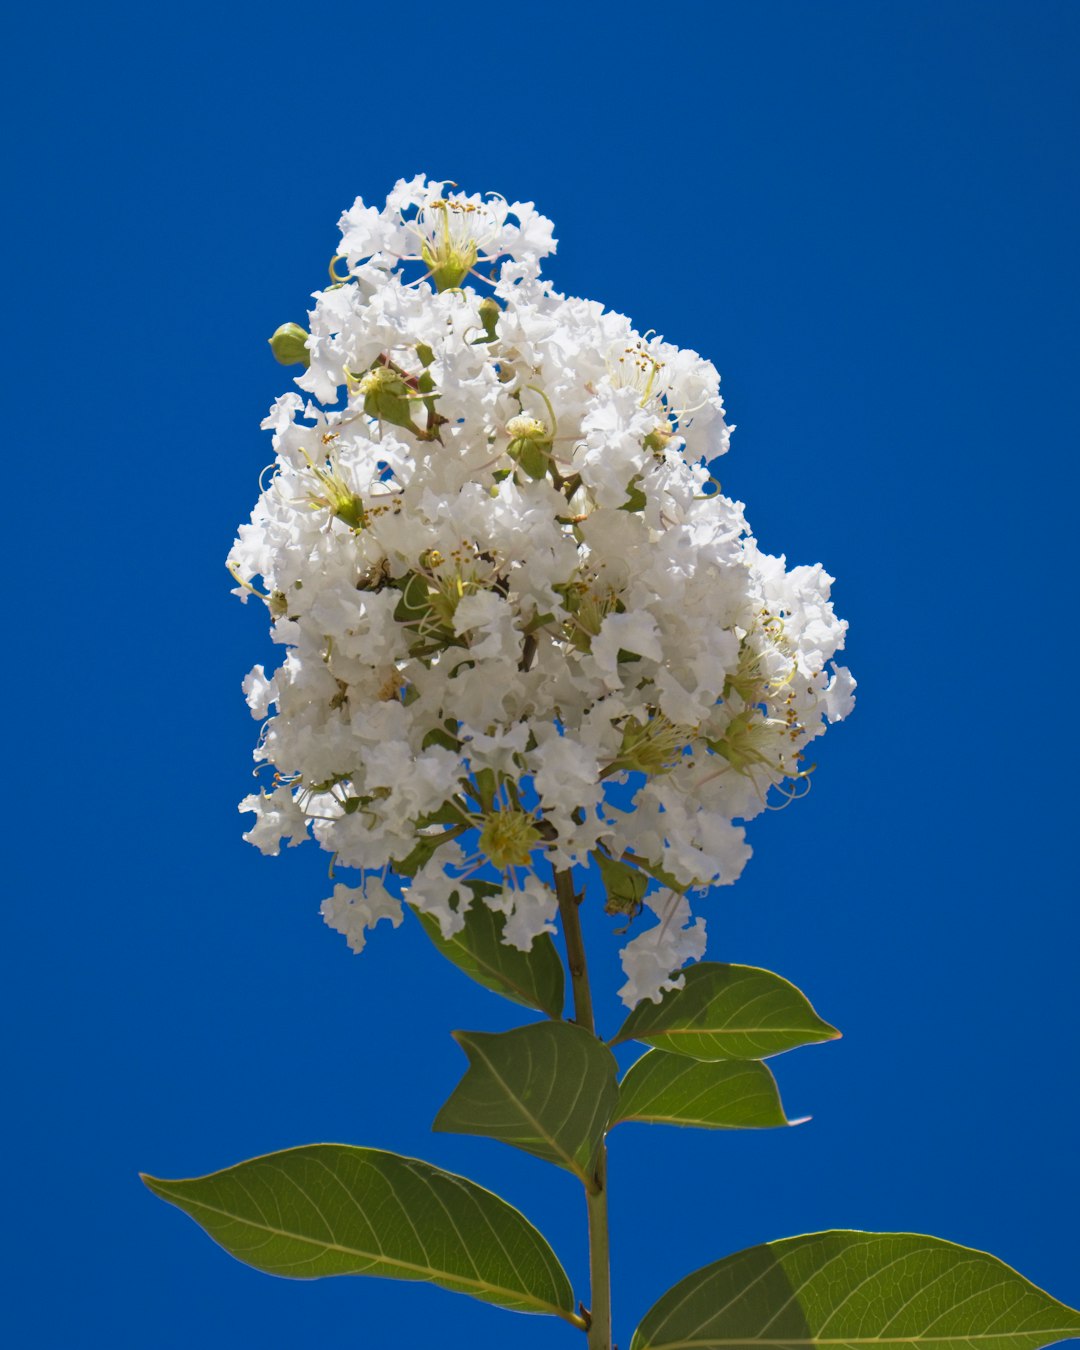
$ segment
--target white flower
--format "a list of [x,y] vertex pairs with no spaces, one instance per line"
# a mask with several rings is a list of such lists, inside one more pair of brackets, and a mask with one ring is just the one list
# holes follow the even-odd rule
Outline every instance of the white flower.
[[244,839],[259,848],[264,855],[277,856],[282,839],[289,838],[291,847],[299,844],[307,838],[308,819],[288,787],[281,786],[266,794],[251,794],[244,798],[238,809],[242,812],[254,812],[257,816],[256,824],[243,835]]
[[[275,458],[228,559],[240,598],[265,602],[279,666],[252,668],[243,690],[261,727],[255,759],[274,773],[273,788],[241,803],[257,817],[245,837],[267,854],[309,838],[363,877],[359,890],[337,887],[323,914],[358,950],[376,918],[401,916],[381,877],[394,869],[413,902],[450,936],[466,922],[469,877],[501,872],[506,942],[525,948],[556,919],[555,896],[531,870],[585,868],[594,849],[632,856],[695,892],[736,880],[750,856],[745,822],[807,789],[807,746],[852,709],[855,680],[832,664],[846,637],[831,600],[832,579],[820,565],[793,567],[758,548],[740,505],[715,488],[706,464],[729,447],[717,370],[698,354],[636,330],[628,318],[590,300],[560,295],[539,272],[554,247],[551,224],[529,204],[470,194],[420,175],[397,183],[381,207],[358,200],[343,215],[333,283],[313,296],[305,372],[266,415]],[[625,945],[626,998],[657,997],[683,962],[702,955],[705,928],[682,897],[666,890],[646,898],[661,921]]]
[[389,919],[393,927],[399,927],[403,917],[401,901],[389,893],[381,883],[373,879],[364,888],[354,889],[341,884],[335,885],[332,896],[321,901],[320,912],[328,926],[346,937],[349,947],[358,955],[366,945],[366,933],[384,918]]
[[705,920],[701,918],[691,921],[690,905],[685,897],[671,891],[663,891],[647,898],[647,903],[659,920],[657,924],[629,942],[619,953],[628,982],[618,991],[622,1001],[630,1008],[643,999],[659,1002],[663,992],[683,987],[684,977],[674,974],[688,961],[701,959],[706,943]]
[[536,938],[543,933],[555,931],[554,922],[558,909],[556,897],[550,888],[534,876],[529,876],[522,885],[515,889],[506,889],[499,895],[486,898],[486,902],[490,908],[507,915],[502,941],[523,951],[530,950]]
[[536,726],[535,735],[538,743],[530,758],[535,767],[533,782],[536,789],[548,810],[570,817],[577,808],[590,809],[600,797],[600,765],[596,751],[571,736],[560,734],[555,726],[548,724]]
[[421,868],[411,882],[408,893],[408,900],[423,912],[431,915],[438,920],[444,939],[448,939],[464,928],[465,916],[471,904],[472,895],[468,888],[458,880],[457,875],[443,870],[447,863],[459,869],[465,861],[460,850],[455,844],[445,845],[437,860]]
[[856,682],[847,668],[837,667],[823,692],[822,700],[826,718],[831,724],[844,719],[853,709],[855,700],[854,693]]
[[267,679],[263,665],[257,664],[244,679],[242,687],[253,717],[260,720],[266,717],[271,703],[276,701],[278,696],[275,681],[271,678]]

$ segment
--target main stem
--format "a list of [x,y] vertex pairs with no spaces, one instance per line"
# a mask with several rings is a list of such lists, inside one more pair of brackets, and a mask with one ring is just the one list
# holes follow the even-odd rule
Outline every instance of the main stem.
[[[607,1200],[606,1145],[601,1140],[592,1186],[586,1188],[589,1238],[591,1301],[588,1350],[612,1350],[612,1336],[610,1282],[610,1253]],[[595,1035],[596,1031],[579,910],[579,898],[575,895],[571,871],[554,871],[554,879],[574,999],[574,1021]]]

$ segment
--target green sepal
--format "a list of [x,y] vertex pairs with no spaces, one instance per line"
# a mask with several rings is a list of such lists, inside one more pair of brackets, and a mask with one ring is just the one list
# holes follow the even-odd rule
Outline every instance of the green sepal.
[[474,795],[483,814],[489,814],[493,809],[496,793],[498,789],[498,778],[494,770],[486,767],[473,772],[473,782],[469,784],[469,791]]
[[500,893],[500,887],[488,882],[464,882],[475,898],[464,917],[464,927],[448,939],[444,937],[437,919],[412,907],[433,945],[449,960],[480,985],[518,1004],[544,1012],[552,1018],[561,1018],[565,1000],[563,965],[551,936],[545,933],[536,937],[530,950],[526,952],[502,941],[506,918],[483,902],[483,897]]
[[392,615],[396,621],[409,629],[410,654],[415,657],[424,658],[458,644],[459,640],[440,615],[427,580],[420,572],[411,571],[390,583],[402,593]]
[[174,1181],[143,1176],[144,1183],[156,1195],[184,1211],[230,1254],[256,1269],[279,1276],[303,1279],[340,1275],[371,1275],[432,1283],[515,1311],[556,1315],[579,1326],[570,1282],[546,1240],[521,1214],[500,1197],[468,1180],[420,1161],[380,1150],[335,1144],[317,1144],[272,1153],[202,1177]]
[[412,419],[412,406],[418,397],[398,371],[383,364],[376,363],[357,383],[363,398],[363,407],[367,415],[380,421],[422,435]]
[[428,584],[425,578],[419,573],[410,571],[400,578],[395,579],[392,583],[402,594],[394,611],[393,618],[400,623],[419,622],[432,615],[433,611]]
[[444,728],[434,728],[425,734],[421,743],[421,749],[426,751],[431,745],[436,745],[454,752],[460,751],[461,745],[460,739]]
[[454,1032],[469,1060],[469,1069],[436,1118],[433,1127],[436,1131],[479,1135],[497,1139],[575,1173],[589,1189],[595,1189],[595,1161],[618,1096],[616,1060],[609,1049],[590,1032],[572,1022],[539,1022],[504,1033]]
[[551,463],[549,449],[537,441],[524,437],[513,440],[508,448],[509,454],[531,479],[540,480],[546,476]]
[[648,1312],[631,1340],[630,1350],[801,1350],[819,1346],[851,1350],[977,1350],[1033,1350],[1080,1334],[1080,1313],[1059,1303],[993,1256],[932,1237],[910,1234],[829,1231],[785,1239],[753,1247],[698,1270],[670,1289]]
[[346,798],[342,804],[343,810],[346,815],[353,814],[361,808],[370,804],[375,798],[371,795],[363,795]]

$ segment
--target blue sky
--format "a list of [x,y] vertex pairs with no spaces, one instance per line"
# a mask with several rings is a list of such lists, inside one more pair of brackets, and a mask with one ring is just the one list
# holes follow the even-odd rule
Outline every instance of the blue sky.
[[[6,345],[15,431],[8,445],[12,871],[5,963],[11,1039],[5,1185],[17,1345],[153,1350],[224,1347],[554,1346],[573,1332],[436,1291],[375,1281],[279,1282],[240,1267],[142,1189],[135,1174],[195,1175],[279,1146],[329,1139],[393,1148],[465,1173],[507,1195],[544,1230],[584,1288],[584,1211],[573,1180],[494,1143],[428,1132],[465,1062],[446,1032],[511,1026],[513,1012],[442,964],[416,929],[380,930],[359,959],[317,919],[326,860],[311,848],[266,861],[239,839],[254,734],[239,679],[265,652],[262,615],[232,599],[222,561],[269,454],[259,418],[289,377],[270,361],[264,339],[320,286],[342,208],[420,170],[537,203],[558,225],[557,285],[601,300],[716,361],[737,433],[723,475],[766,547],[831,570],[861,693],[856,715],[824,741],[810,798],[751,827],[755,856],[739,884],[709,901],[710,956],[773,968],[801,986],[845,1039],[776,1062],[786,1106],[813,1122],[785,1133],[709,1134],[623,1126],[611,1143],[618,1343],[657,1295],[689,1270],[756,1241],[834,1226],[925,1231],[994,1252],[1064,1300],[1080,1304],[1074,754],[1077,208],[1077,7],[1074,3],[822,4],[506,7],[472,21],[462,6],[334,7],[309,5],[44,8],[9,19],[10,226],[16,263]],[[604,1026],[616,1026],[617,944],[597,915],[588,924]]]

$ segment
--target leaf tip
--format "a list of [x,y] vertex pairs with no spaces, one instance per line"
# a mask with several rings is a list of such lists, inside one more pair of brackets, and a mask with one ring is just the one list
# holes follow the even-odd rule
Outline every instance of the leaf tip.
[[804,1117],[789,1119],[786,1122],[789,1127],[794,1127],[808,1123],[813,1119],[809,1115]]

